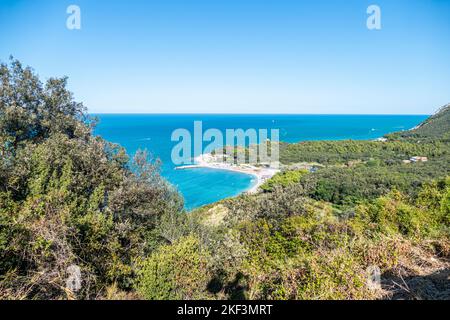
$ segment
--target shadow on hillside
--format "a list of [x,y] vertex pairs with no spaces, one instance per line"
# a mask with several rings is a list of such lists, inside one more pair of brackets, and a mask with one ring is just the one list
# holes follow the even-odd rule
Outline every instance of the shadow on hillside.
[[235,300],[246,300],[246,293],[248,290],[247,279],[243,274],[239,272],[235,276],[234,280],[232,282],[224,284],[220,276],[216,277],[210,281],[207,287],[208,291],[212,293],[216,294],[221,291],[222,291],[227,295],[228,299]]
[[401,276],[397,274],[387,273],[383,274],[382,279],[382,288],[390,293],[386,298],[394,300],[450,300],[450,268],[445,268],[425,276]]

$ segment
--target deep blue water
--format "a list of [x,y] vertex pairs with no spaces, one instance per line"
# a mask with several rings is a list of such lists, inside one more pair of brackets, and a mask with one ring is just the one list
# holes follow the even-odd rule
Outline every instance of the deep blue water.
[[280,141],[289,142],[295,142],[309,140],[333,140],[352,139],[357,140],[374,139],[391,132],[410,129],[424,120],[428,116],[416,115],[204,115],[167,115],[145,114],[102,114],[97,116],[100,121],[95,132],[108,140],[122,145],[127,151],[129,155],[133,155],[138,149],[146,149],[156,157],[160,158],[163,162],[162,173],[169,181],[177,187],[185,199],[186,208],[190,209],[236,195],[250,187],[254,182],[254,178],[248,175],[225,171],[208,169],[174,170],[175,165],[171,161],[171,149],[178,143],[170,141],[172,133],[175,129],[184,128],[193,133],[194,121],[202,121],[204,131],[210,128],[215,128],[221,130],[225,136],[225,129],[268,129],[275,128],[280,130]]

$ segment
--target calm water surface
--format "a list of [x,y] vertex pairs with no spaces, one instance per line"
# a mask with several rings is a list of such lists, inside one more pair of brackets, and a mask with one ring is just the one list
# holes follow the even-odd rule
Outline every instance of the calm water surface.
[[174,170],[175,165],[171,162],[171,152],[176,143],[171,141],[171,134],[175,129],[184,128],[193,133],[194,121],[202,121],[204,131],[210,128],[220,129],[224,134],[226,129],[268,129],[275,128],[280,130],[280,140],[286,142],[294,142],[310,140],[333,140],[352,139],[357,140],[374,139],[391,132],[410,129],[428,117],[417,115],[203,115],[167,115],[145,114],[101,114],[96,116],[101,120],[96,129],[96,133],[109,141],[121,144],[131,156],[139,149],[146,149],[156,157],[160,158],[163,162],[162,173],[171,183],[175,185],[184,197],[186,206],[188,210],[229,197],[234,196],[249,188],[255,182],[252,176],[227,171],[207,169],[179,170]]

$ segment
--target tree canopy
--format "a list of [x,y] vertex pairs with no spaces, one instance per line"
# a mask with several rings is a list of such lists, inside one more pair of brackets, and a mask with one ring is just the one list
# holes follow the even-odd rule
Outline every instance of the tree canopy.
[[[92,130],[95,120],[89,117],[84,106],[73,99],[73,94],[66,89],[67,78],[50,78],[44,85],[31,68],[25,68],[15,59],[8,64],[0,65],[0,219],[0,297],[29,298],[95,298],[107,287],[113,284],[122,289],[130,288],[134,279],[133,263],[153,250],[154,244],[168,242],[156,229],[159,220],[165,215],[177,214],[182,211],[183,205],[181,197],[160,175],[157,161],[148,162],[146,152],[139,152],[131,162],[123,149],[93,135]],[[81,292],[68,292],[66,282],[69,277],[68,268],[73,265],[80,267],[83,286]]]

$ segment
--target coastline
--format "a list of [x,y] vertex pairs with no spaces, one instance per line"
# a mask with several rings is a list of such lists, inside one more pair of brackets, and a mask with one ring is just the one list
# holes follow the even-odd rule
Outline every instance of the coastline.
[[[178,189],[185,199],[186,207],[194,208],[247,192],[255,192],[261,184],[252,172],[247,171],[243,172],[246,176],[237,177],[238,184],[231,186],[232,180],[228,182],[221,181],[222,177],[234,173],[230,171],[218,170],[202,173],[194,170],[178,171],[173,170],[176,166],[171,160],[171,149],[174,144],[166,143],[160,143],[161,137],[170,137],[173,131],[178,128],[191,128],[194,122],[199,120],[208,123],[208,127],[217,129],[224,133],[229,128],[278,128],[284,132],[280,140],[287,143],[297,143],[305,141],[342,140],[366,140],[375,139],[389,133],[398,131],[399,127],[410,128],[425,120],[424,116],[401,116],[309,115],[254,115],[250,116],[232,115],[215,115],[205,114],[189,115],[171,114],[161,115],[105,114],[99,116],[100,123],[95,129],[95,134],[100,136],[107,140],[113,141],[123,146],[131,157],[138,148],[150,150],[153,156],[160,158],[164,167],[163,176]],[[307,127],[302,127],[302,123],[308,123]],[[378,131],[370,131],[374,127]],[[282,165],[280,169],[286,168]],[[191,156],[198,156],[200,153]]]
[[247,164],[243,165],[234,165],[222,162],[217,162],[214,157],[210,154],[203,154],[194,158],[194,164],[190,165],[175,167],[175,170],[186,170],[200,168],[206,168],[210,169],[223,170],[250,175],[256,178],[256,182],[249,186],[250,187],[241,193],[245,193],[252,194],[257,193],[261,185],[263,185],[265,181],[272,177],[281,170],[275,168],[259,167]]

